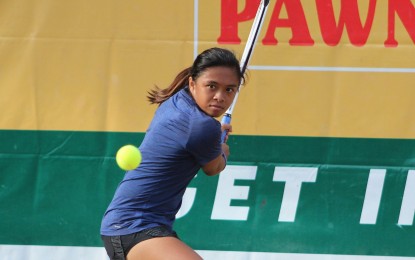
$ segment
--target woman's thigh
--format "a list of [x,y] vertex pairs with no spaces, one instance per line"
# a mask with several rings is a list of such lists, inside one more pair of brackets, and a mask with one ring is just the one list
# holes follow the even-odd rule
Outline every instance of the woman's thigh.
[[198,260],[202,259],[196,252],[180,240],[176,238],[172,237],[157,237],[139,243],[134,246],[129,252],[127,256],[127,260],[167,260]]

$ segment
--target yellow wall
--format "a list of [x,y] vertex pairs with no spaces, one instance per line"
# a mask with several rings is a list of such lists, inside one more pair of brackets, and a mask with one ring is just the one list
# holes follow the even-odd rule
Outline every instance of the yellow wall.
[[[7,0],[0,3],[0,109],[0,129],[74,130],[87,131],[145,131],[156,107],[146,103],[146,93],[153,85],[166,86],[181,69],[191,64],[196,45],[198,51],[218,45],[216,41],[220,34],[220,1],[155,1],[74,0],[70,1],[35,0]],[[234,113],[234,134],[263,135],[404,138],[415,138],[415,107],[411,102],[415,94],[415,72],[339,72],[290,70],[250,70],[248,85],[243,88]],[[339,68],[415,68],[415,46],[397,17],[396,23],[396,38],[400,41],[397,48],[386,48],[383,44],[387,37],[387,1],[378,1],[371,35],[366,45],[362,47],[351,46],[345,31],[340,46],[328,46],[322,41],[314,1],[302,0],[302,4],[314,42],[314,46],[292,46],[287,43],[292,35],[289,29],[277,29],[276,36],[280,43],[276,45],[257,45],[251,65]],[[250,21],[240,24],[239,36],[245,41],[251,25]],[[276,2],[272,0],[260,38],[264,36]],[[219,45],[232,49],[241,57],[244,45]],[[197,38],[193,38],[195,17],[197,18]],[[368,1],[360,1],[363,11]],[[194,3],[198,3],[198,11],[194,12]],[[242,10],[244,1],[239,1]],[[334,1],[337,10],[339,1]]]

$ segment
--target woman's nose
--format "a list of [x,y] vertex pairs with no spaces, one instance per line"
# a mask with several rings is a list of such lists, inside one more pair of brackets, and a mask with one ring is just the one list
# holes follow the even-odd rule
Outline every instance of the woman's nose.
[[223,91],[219,90],[215,93],[214,99],[219,102],[223,102],[225,99],[226,92],[225,94]]

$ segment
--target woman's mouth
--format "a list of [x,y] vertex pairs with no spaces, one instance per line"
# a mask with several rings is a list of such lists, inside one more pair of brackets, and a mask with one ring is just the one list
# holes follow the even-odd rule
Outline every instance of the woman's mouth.
[[213,110],[222,111],[224,108],[222,106],[218,105],[210,105],[209,107],[213,109]]

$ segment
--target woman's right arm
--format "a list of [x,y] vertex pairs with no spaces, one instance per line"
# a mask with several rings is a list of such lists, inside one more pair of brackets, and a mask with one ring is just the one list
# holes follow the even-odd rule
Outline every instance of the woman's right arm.
[[222,171],[223,171],[226,166],[226,158],[228,157],[230,153],[229,151],[229,147],[226,143],[222,143],[222,154],[221,154],[217,157],[203,166],[202,168],[206,175],[211,176],[217,175],[218,174]]

